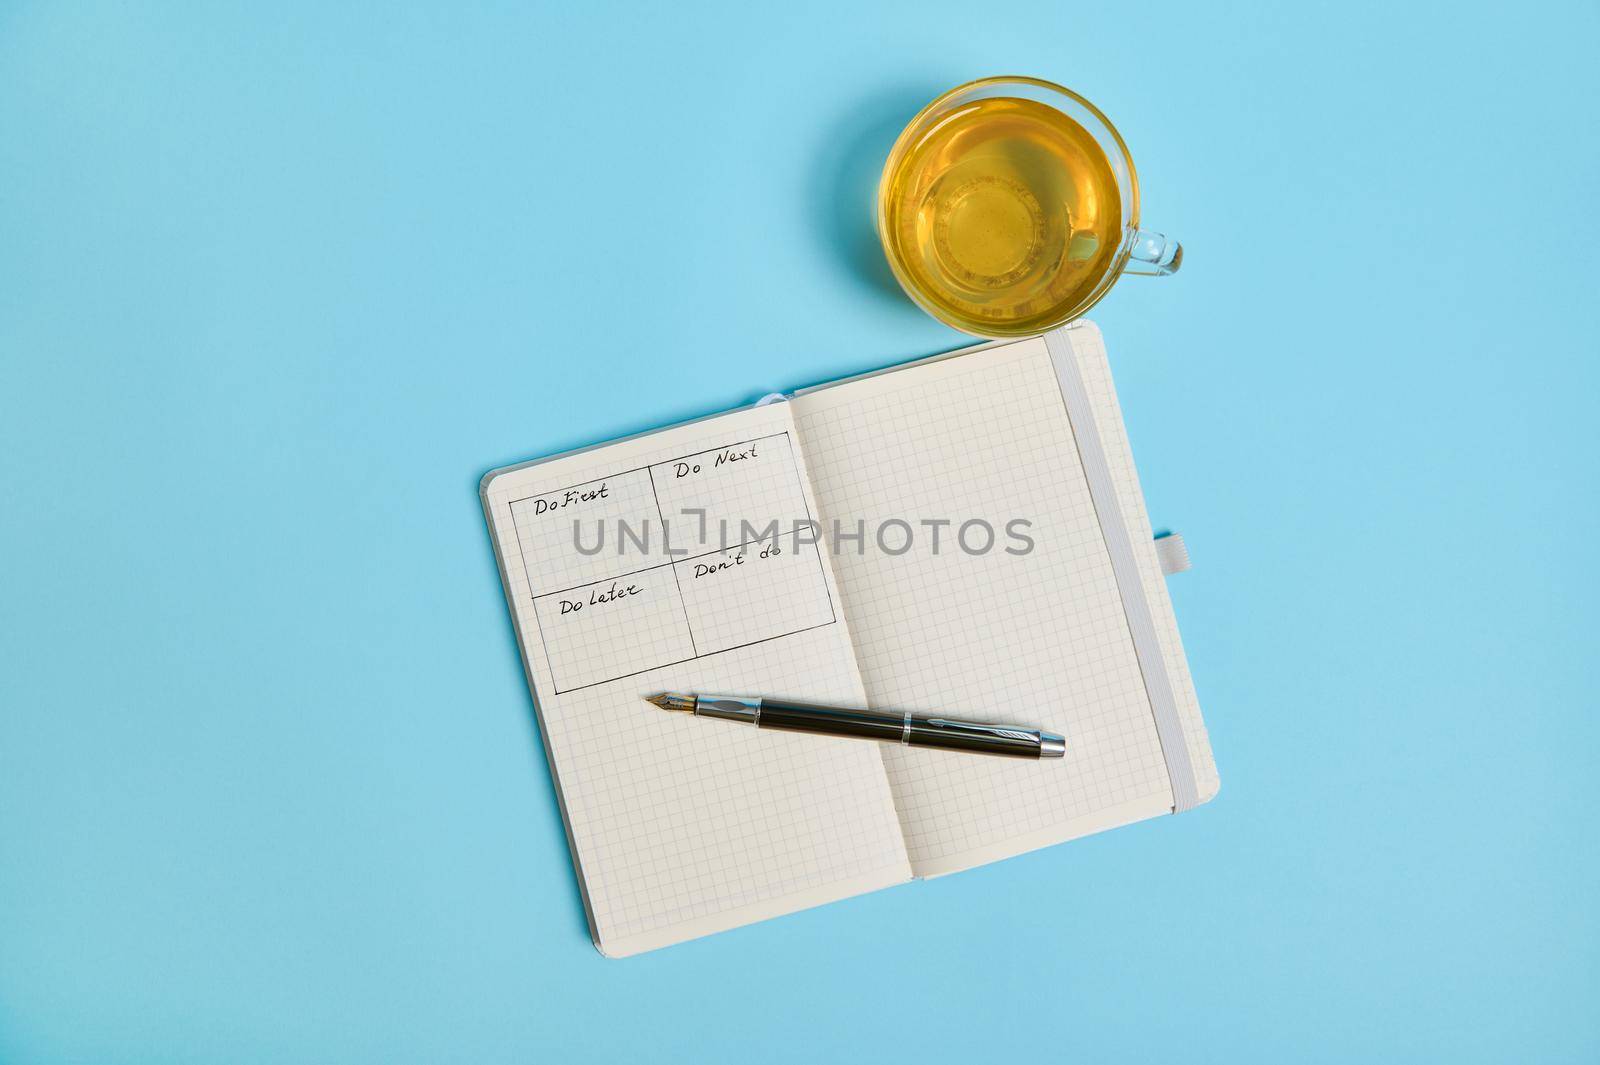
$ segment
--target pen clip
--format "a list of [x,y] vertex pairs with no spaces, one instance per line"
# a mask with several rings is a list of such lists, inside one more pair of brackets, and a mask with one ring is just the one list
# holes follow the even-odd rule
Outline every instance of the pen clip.
[[942,730],[971,735],[992,736],[1023,741],[1039,742],[1041,738],[1040,730],[941,718],[929,718],[927,724]]

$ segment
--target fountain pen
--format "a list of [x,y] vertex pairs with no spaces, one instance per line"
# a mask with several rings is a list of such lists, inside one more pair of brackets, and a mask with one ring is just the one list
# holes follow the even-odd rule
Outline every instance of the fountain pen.
[[1024,727],[904,713],[892,714],[859,709],[823,706],[757,697],[663,692],[644,699],[662,709],[748,724],[760,728],[845,737],[856,737],[911,746],[953,750],[1030,759],[1063,758],[1066,740],[1059,734]]

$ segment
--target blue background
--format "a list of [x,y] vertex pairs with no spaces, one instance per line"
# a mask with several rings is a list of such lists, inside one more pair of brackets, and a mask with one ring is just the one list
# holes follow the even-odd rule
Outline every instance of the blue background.
[[[5,4],[0,18],[0,1060],[13,1063],[983,1060],[1593,1062],[1600,1053],[1600,849],[1595,844],[1597,431],[1596,7],[1239,6],[921,3],[368,7]],[[1099,309],[1155,520],[1185,532],[1199,567],[1171,584],[1225,786],[1210,806],[934,882],[894,889],[620,963],[592,949],[476,496],[485,469],[960,344],[891,287],[867,220],[872,181],[892,135],[926,99],[963,79],[1015,71],[1075,86],[1118,122],[1141,169],[1147,222],[1183,238],[1189,259],[1174,280],[1126,280]]]

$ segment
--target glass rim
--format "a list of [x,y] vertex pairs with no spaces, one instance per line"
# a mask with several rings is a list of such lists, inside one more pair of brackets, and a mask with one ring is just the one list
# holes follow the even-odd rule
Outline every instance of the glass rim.
[[880,227],[885,220],[884,191],[890,176],[891,166],[928,117],[953,97],[979,89],[1005,84],[1019,84],[1032,86],[1063,96],[1089,113],[1110,136],[1127,171],[1130,196],[1124,229],[1137,228],[1140,218],[1139,185],[1137,171],[1130,151],[1115,124],[1093,103],[1075,91],[1046,79],[1024,75],[993,75],[965,82],[941,93],[916,113],[907,123],[889,150],[880,179],[876,210]]

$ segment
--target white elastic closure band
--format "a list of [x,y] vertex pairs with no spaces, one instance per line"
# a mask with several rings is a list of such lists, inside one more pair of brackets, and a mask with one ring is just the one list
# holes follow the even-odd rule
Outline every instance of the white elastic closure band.
[[1132,540],[1117,497],[1116,487],[1098,430],[1091,401],[1073,347],[1069,329],[1055,330],[1044,335],[1069,417],[1092,500],[1107,547],[1168,772],[1175,814],[1195,807],[1199,801],[1197,781],[1179,716],[1176,700],[1142,582]]

